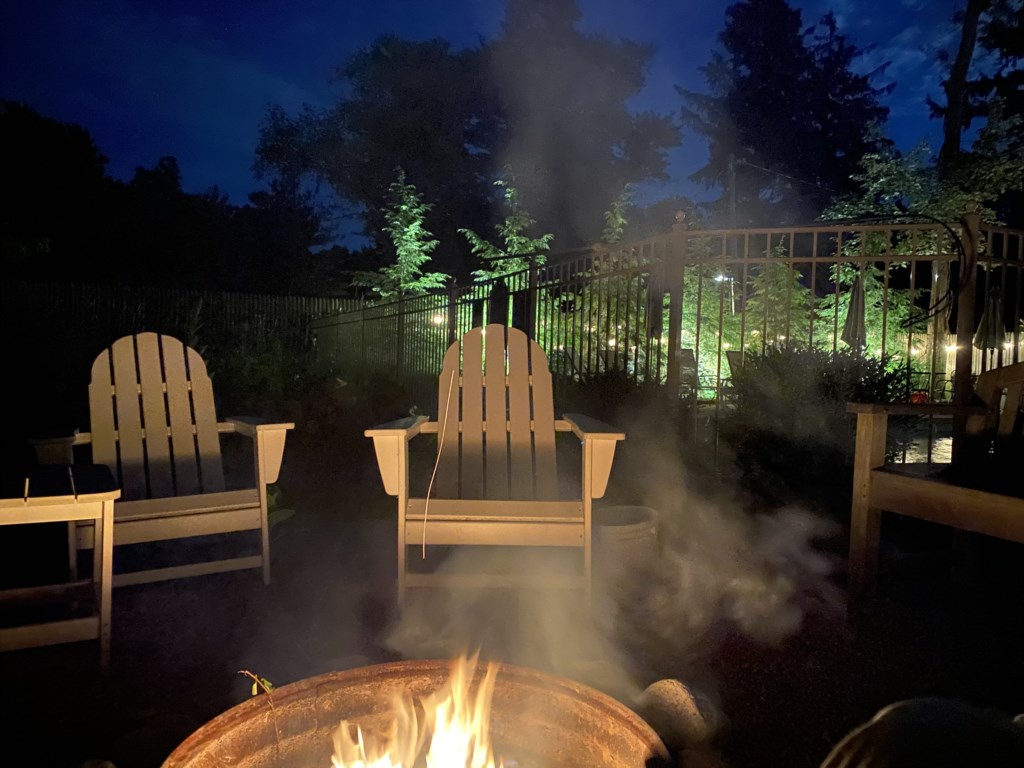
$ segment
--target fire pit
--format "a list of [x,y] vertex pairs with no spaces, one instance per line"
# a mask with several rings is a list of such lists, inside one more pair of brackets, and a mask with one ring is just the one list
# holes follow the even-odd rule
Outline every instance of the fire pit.
[[[447,660],[396,662],[321,675],[273,690],[273,702],[265,694],[241,704],[216,717],[187,738],[167,759],[162,768],[210,768],[229,765],[233,768],[331,768],[332,737],[342,720],[359,725],[370,736],[386,732],[394,719],[394,700],[404,695],[423,700],[446,684],[452,666]],[[638,715],[610,697],[575,682],[522,667],[498,665],[490,716],[490,731],[495,752],[506,764],[527,768],[641,768],[667,762],[667,751],[656,734]],[[478,669],[472,684],[478,687],[485,673]]]

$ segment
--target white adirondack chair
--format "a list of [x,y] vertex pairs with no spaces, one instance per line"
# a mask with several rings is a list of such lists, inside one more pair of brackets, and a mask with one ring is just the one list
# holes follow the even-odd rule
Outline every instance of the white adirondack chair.
[[[121,338],[95,359],[89,391],[91,431],[64,438],[33,441],[40,463],[71,463],[74,446],[92,443],[92,463],[107,465],[113,470],[123,495],[115,506],[114,546],[226,533],[260,531],[261,554],[115,574],[114,587],[226,571],[262,567],[264,583],[270,583],[270,564],[267,485],[277,481],[289,423],[273,424],[235,417],[217,423],[211,381],[199,353],[172,337],[148,332]],[[221,433],[237,433],[252,439],[255,462],[255,485],[239,490],[226,490],[219,439]],[[69,528],[69,554],[73,573],[76,569],[77,550],[93,548],[93,525],[80,523]]]
[[[542,348],[519,330],[495,324],[473,329],[446,351],[439,381],[439,419],[431,422],[421,415],[367,429],[365,435],[372,438],[385,491],[398,500],[398,599],[403,602],[407,588],[438,586],[558,586],[583,588],[589,600],[591,584],[591,502],[604,496],[617,442],[625,438],[624,433],[594,419],[569,413],[555,420],[550,372]],[[581,568],[554,584],[548,575],[541,580],[505,574],[447,574],[410,572],[406,549],[423,545],[480,545],[578,548],[582,554]],[[410,496],[409,440],[420,434],[438,434],[439,452],[435,486],[427,499]],[[571,499],[560,498],[556,464],[555,433],[572,431],[582,444],[581,485]]]

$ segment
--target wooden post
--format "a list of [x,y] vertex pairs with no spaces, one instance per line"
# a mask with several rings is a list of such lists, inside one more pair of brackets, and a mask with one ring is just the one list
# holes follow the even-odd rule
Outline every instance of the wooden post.
[[[962,220],[963,228],[962,244],[966,255],[960,266],[957,307],[956,347],[953,400],[955,405],[964,406],[971,404],[972,383],[973,340],[975,329],[976,279],[976,261],[980,243],[980,216],[978,203],[970,203]],[[957,414],[953,420],[952,461],[957,461],[966,427],[967,415]]]
[[850,547],[848,566],[848,594],[852,606],[872,590],[876,576],[881,511],[870,507],[870,474],[872,470],[884,464],[887,426],[887,413],[857,413],[856,440],[851,518]]

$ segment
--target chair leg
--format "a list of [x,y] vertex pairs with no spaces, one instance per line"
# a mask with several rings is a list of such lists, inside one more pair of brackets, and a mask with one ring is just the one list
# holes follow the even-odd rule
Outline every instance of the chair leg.
[[404,608],[406,595],[407,550],[405,516],[402,506],[403,500],[400,495],[399,499],[397,549],[397,602],[400,610]]
[[881,514],[880,510],[869,508],[865,505],[854,504],[851,517],[851,524],[848,584],[850,602],[854,603],[867,597],[873,590],[876,578]]
[[77,521],[69,521],[67,525],[68,526],[67,535],[68,541],[69,573],[71,581],[78,581],[78,575],[77,538]]

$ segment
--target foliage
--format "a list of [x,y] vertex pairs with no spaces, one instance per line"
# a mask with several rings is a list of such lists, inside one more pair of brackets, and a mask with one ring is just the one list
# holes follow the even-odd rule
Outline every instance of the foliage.
[[325,184],[345,212],[360,219],[363,233],[381,250],[390,246],[384,214],[395,167],[401,167],[432,205],[425,224],[448,247],[437,255],[446,272],[460,268],[466,255],[458,251],[457,225],[481,230],[493,222],[487,203],[487,184],[493,173],[493,154],[503,122],[489,82],[486,55],[480,47],[456,51],[444,40],[407,41],[386,34],[346,59],[333,76],[344,96],[327,108],[306,107],[293,116],[277,105],[269,110],[259,136],[256,170],[263,176],[300,179],[312,185]]
[[504,220],[495,227],[502,247],[493,244],[466,227],[459,229],[471,246],[471,252],[484,263],[485,267],[472,272],[478,280],[490,280],[530,268],[531,260],[542,266],[545,262],[544,252],[549,250],[553,235],[548,233],[532,238],[527,232],[536,222],[521,205],[519,194],[514,184],[501,178],[494,182],[494,186],[501,189],[506,213]]
[[741,370],[732,372],[735,409],[725,417],[721,431],[735,452],[737,464],[747,488],[769,499],[781,500],[798,497],[818,504],[837,488],[847,489],[855,434],[845,409],[847,401],[886,402],[905,400],[909,395],[907,370],[903,365],[886,358],[866,357],[849,349],[836,351],[772,348],[762,353],[748,352]]
[[106,161],[87,130],[42,116],[26,106],[0,101],[0,189],[6,204],[0,208],[0,256],[8,276],[33,279],[143,284],[267,293],[335,293],[340,281],[337,266],[344,254],[314,255],[309,249],[324,243],[323,212],[311,197],[277,180],[266,190],[252,194],[249,205],[234,205],[215,187],[200,195],[183,192],[181,172],[175,157],[162,157],[151,167],[138,167],[128,183],[105,176]]
[[468,271],[470,243],[457,236],[458,227],[485,233],[496,223],[486,188],[509,165],[517,172],[523,201],[567,247],[595,240],[600,230],[596,214],[626,183],[665,178],[665,150],[678,144],[678,133],[669,117],[631,113],[625,102],[643,88],[644,68],[652,51],[635,43],[587,35],[576,29],[579,13],[575,1],[509,0],[500,37],[457,52],[445,40],[409,41],[386,35],[347,59],[335,75],[344,96],[327,109],[308,107],[291,116],[280,107],[270,108],[260,133],[257,168],[261,174],[326,184],[349,213],[362,219],[362,231],[380,247],[386,246],[381,212],[390,179],[388,170],[400,165],[433,206],[426,223],[442,243],[436,258],[445,270],[461,275]]
[[710,161],[691,177],[710,186],[722,186],[724,196],[710,206],[717,216],[736,226],[805,220],[819,214],[834,194],[855,189],[850,177],[860,157],[887,144],[875,128],[884,122],[888,111],[878,100],[888,89],[871,86],[880,69],[864,74],[855,74],[855,61],[862,52],[838,32],[834,16],[830,12],[816,25],[802,31],[801,14],[784,0],[743,0],[726,9],[726,24],[718,39],[725,52],[713,52],[711,60],[703,69],[711,94],[702,94],[677,88],[684,101],[683,123],[709,139]]
[[632,185],[627,184],[619,195],[612,203],[604,215],[605,226],[601,234],[601,242],[608,244],[614,244],[619,242],[623,239],[623,235],[628,224],[627,215],[632,203],[634,189]]
[[425,226],[425,216],[432,206],[424,202],[414,185],[407,183],[404,171],[398,169],[398,179],[390,185],[384,216],[386,223],[383,229],[392,242],[396,255],[394,262],[384,266],[376,273],[361,273],[357,275],[354,284],[368,287],[382,299],[400,298],[424,293],[430,290],[444,287],[448,276],[439,272],[422,272],[423,266],[431,260],[431,254],[439,243]]
[[634,115],[626,103],[644,87],[644,71],[653,51],[648,47],[632,41],[584,33],[578,27],[581,15],[576,0],[508,0],[499,38],[487,47],[490,70],[507,128],[495,150],[495,156],[516,172],[516,183],[525,205],[536,215],[544,230],[553,232],[560,247],[571,248],[596,242],[603,226],[598,215],[627,183],[666,179],[666,151],[680,142],[672,118],[647,112]]
[[[902,271],[905,277],[909,268],[901,265],[892,265],[889,274],[890,284],[886,290],[886,272],[874,263],[865,265],[862,272],[858,265],[849,263],[833,264],[830,268],[830,280],[838,289],[837,293],[829,293],[818,300],[815,310],[814,343],[818,349],[830,349],[835,327],[842,328],[849,311],[852,287],[857,278],[862,274],[864,279],[866,349],[869,356],[883,356],[893,360],[905,358],[907,354],[907,334],[911,332],[921,338],[927,333],[922,312],[914,308],[914,301],[921,293],[921,289],[893,287],[893,275]],[[886,334],[886,346],[882,348],[883,314]],[[911,359],[907,363],[913,367],[918,361]],[[923,365],[928,361],[922,359],[918,364]]]

